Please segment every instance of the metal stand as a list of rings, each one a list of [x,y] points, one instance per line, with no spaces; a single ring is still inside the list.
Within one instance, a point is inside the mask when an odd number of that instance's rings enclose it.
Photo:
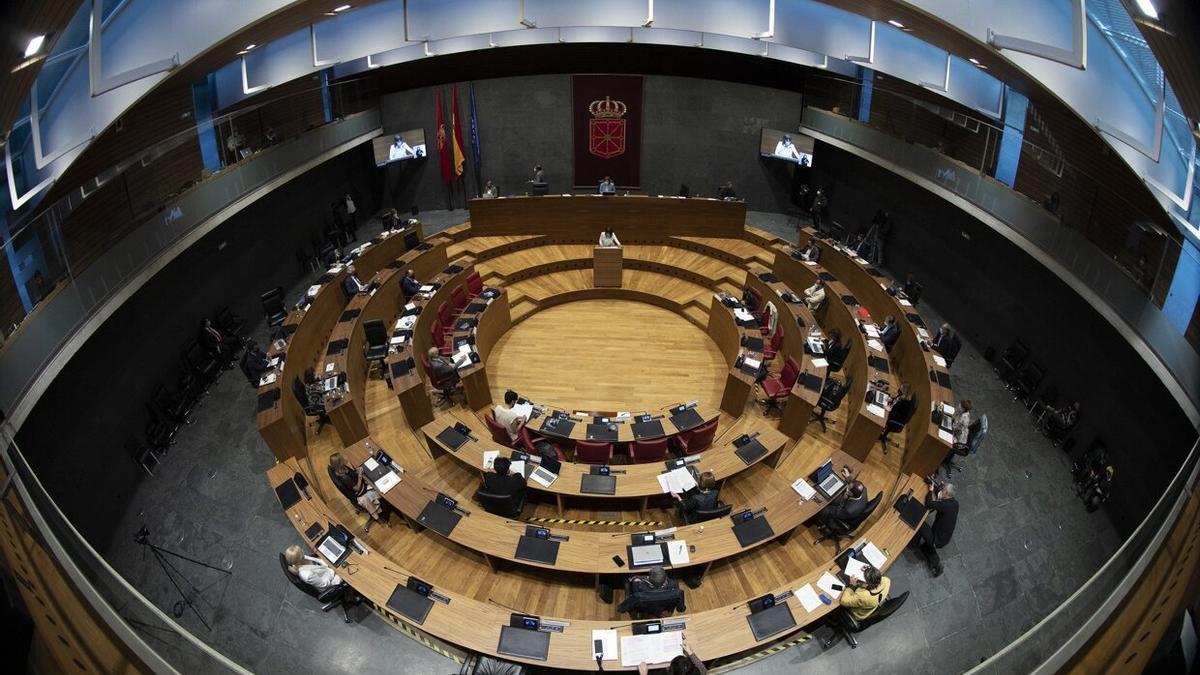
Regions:
[[[184,612],[184,607],[190,608],[207,630],[212,630],[210,625],[181,587],[176,575],[187,585],[193,595],[200,595],[200,590],[188,580],[186,576],[175,567],[166,556],[172,556],[197,565],[226,574],[231,575],[231,571],[219,568],[170,550],[159,547],[149,541],[149,531],[144,525],[134,536],[135,543],[143,546],[143,560],[147,549],[152,554],[178,593],[180,598],[172,607],[174,618],[181,618]]]

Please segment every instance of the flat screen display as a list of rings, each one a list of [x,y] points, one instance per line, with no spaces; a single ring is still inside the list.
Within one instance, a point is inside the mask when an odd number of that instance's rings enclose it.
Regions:
[[[811,166],[813,161],[814,138],[803,134],[786,132],[774,129],[763,128],[761,133],[760,148],[760,155],[765,158],[785,160],[805,166]]]
[[[385,134],[373,139],[373,148],[377,166],[382,166],[392,162],[426,157],[425,133],[423,129],[412,129],[406,131],[390,134]]]

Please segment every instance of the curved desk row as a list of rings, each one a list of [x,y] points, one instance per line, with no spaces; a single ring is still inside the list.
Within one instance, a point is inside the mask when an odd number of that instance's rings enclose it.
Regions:
[[[511,661],[564,670],[595,671],[596,663],[592,656],[592,630],[616,629],[619,638],[633,635],[629,620],[579,620],[568,617],[541,617],[569,623],[561,633],[551,633],[544,660],[501,654],[498,650],[502,628],[509,625],[510,609],[481,601],[450,588],[435,585],[435,592],[447,600],[433,603],[424,619],[417,621],[388,608],[388,601],[397,588],[407,582],[411,574],[403,562],[392,560],[364,545],[366,554],[351,550],[339,574],[378,611],[405,625],[466,649]],[[831,561],[781,586],[766,590],[785,602],[795,620],[795,626],[757,641],[747,620],[750,613],[746,603],[752,598],[740,599],[730,605],[670,618],[683,622],[685,637],[702,660],[709,661],[761,648],[819,620],[838,605],[836,596],[830,605],[820,604],[810,612],[804,608],[792,592],[807,584],[815,585],[824,572],[838,570]],[[311,538],[304,534],[311,528],[324,529],[328,524],[341,525],[326,505],[311,493],[285,510],[299,537],[315,552],[320,533]],[[863,535],[886,554],[885,572],[914,534],[899,518],[896,511],[888,509]],[[293,475],[301,470],[295,460],[273,466],[266,474],[272,487],[289,484]],[[914,498],[923,499],[927,488],[917,476],[904,476],[897,487],[896,495],[914,489]],[[634,670],[634,666],[622,667],[619,661],[604,661],[604,670]]]
[[[934,406],[941,403],[953,406],[955,401],[945,360],[929,348],[927,328],[913,305],[887,292],[891,282],[881,271],[832,242],[820,238],[812,228],[804,228],[800,233],[800,247],[815,237],[822,252],[821,260],[824,267],[853,287],[856,295],[878,321],[889,315],[895,316],[902,333],[891,351],[890,356],[902,381],[910,383],[919,398],[918,411],[908,425],[904,437],[905,456],[904,471],[926,476],[936,470],[949,451],[952,443],[952,436],[933,421]]]
[[[294,378],[302,378],[304,371],[323,357],[328,335],[339,321],[347,301],[341,289],[346,268],[339,266],[322,275],[307,295],[310,301],[305,309],[291,312],[279,330],[285,336],[283,346],[272,345],[268,351],[269,359],[282,361],[274,372],[274,380],[259,386],[256,414],[256,426],[277,459],[305,456],[306,432],[304,409],[292,394],[291,385]],[[405,229],[383,233],[356,248],[354,262],[361,279],[371,277],[402,256],[416,265],[428,264],[436,270],[445,265],[445,240],[433,246],[424,243],[407,252],[406,240],[411,240],[410,234],[420,235],[420,224]],[[428,254],[429,262],[423,260]]]

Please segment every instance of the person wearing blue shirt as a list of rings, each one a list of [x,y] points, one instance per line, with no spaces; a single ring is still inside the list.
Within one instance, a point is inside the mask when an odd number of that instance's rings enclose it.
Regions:
[[[401,288],[405,298],[411,299],[420,289],[422,284],[415,278],[415,272],[411,269],[407,269],[401,281]]]

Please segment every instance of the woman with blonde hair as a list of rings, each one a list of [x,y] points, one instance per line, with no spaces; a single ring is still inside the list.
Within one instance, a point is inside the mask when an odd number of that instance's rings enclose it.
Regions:
[[[360,467],[356,470],[352,468],[343,456],[336,452],[331,455],[329,462],[329,476],[337,488],[347,499],[361,507],[370,516],[364,527],[364,532],[369,532],[372,521],[383,521],[383,512],[380,495],[369,483]]]
[[[323,564],[318,557],[304,555],[302,549],[296,545],[291,545],[283,553],[288,566],[288,572],[315,589],[320,593],[334,586],[342,585],[343,581],[333,570]]]

